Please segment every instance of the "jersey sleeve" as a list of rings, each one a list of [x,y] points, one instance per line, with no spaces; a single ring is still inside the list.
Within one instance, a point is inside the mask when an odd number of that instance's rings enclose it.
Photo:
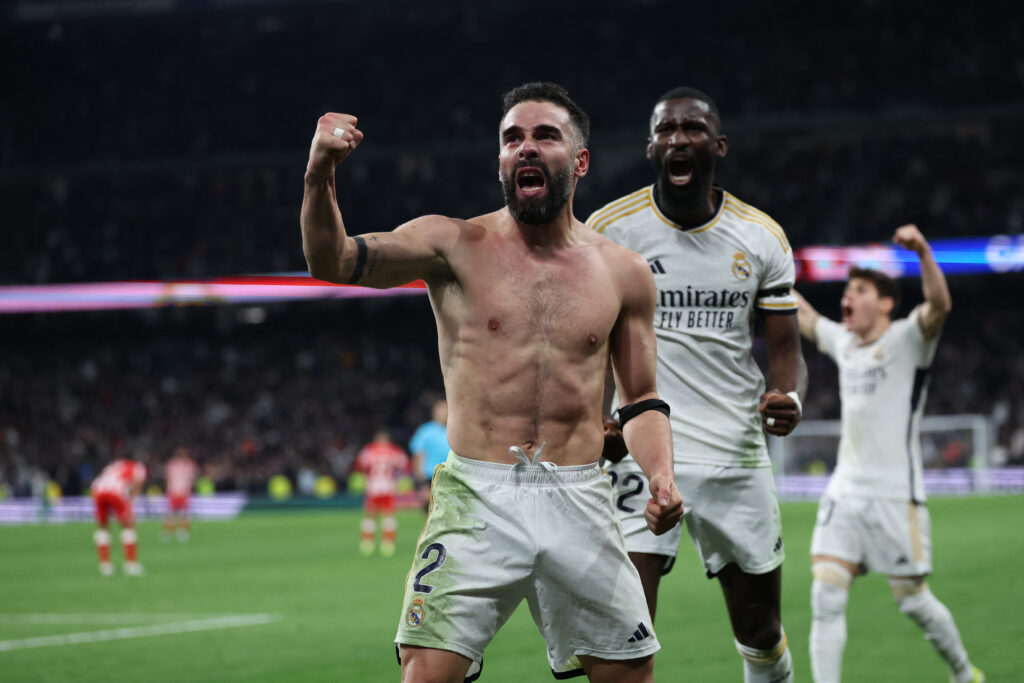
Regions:
[[[917,305],[907,318],[893,323],[897,330],[900,341],[906,348],[908,353],[915,359],[916,366],[920,368],[930,367],[935,355],[940,335],[936,335],[932,340],[926,340],[920,326],[920,318],[921,305]]]
[[[838,357],[838,352],[841,339],[844,329],[843,325],[828,319],[824,316],[819,315],[818,319],[815,325],[815,331],[818,349],[823,353],[834,359]]]
[[[795,283],[795,266],[791,249],[780,228],[777,228],[778,235],[774,230],[765,235],[767,247],[763,267],[764,271],[757,294],[756,307],[763,313],[797,314],[797,299],[792,290]]]

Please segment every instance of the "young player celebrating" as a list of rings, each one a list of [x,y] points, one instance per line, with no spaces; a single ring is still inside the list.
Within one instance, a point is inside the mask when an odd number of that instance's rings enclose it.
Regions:
[[[899,300],[898,285],[888,275],[869,269],[852,268],[841,302],[842,324],[826,319],[801,297],[798,316],[801,333],[839,366],[842,422],[837,464],[821,502],[812,541],[812,625],[810,639],[812,671],[816,683],[840,682],[842,656],[847,637],[845,611],[852,582],[858,574],[872,570],[886,573],[898,608],[919,626],[945,662],[955,683],[983,682],[986,677],[970,662],[951,613],[930,591],[926,578],[931,572],[930,518],[925,504],[919,431],[929,372],[942,327],[953,305],[947,284],[925,238],[914,224],[897,228],[892,241],[919,254],[924,301],[905,318],[892,321]]]
[[[94,540],[100,561],[99,568],[104,577],[112,575],[114,570],[110,555],[111,535],[108,528],[110,513],[115,514],[121,527],[120,536],[124,558],[123,570],[127,575],[138,576],[144,572],[137,558],[137,538],[132,500],[141,492],[146,476],[146,466],[140,462],[130,459],[118,459],[106,466],[92,484],[91,492],[95,505],[95,516],[98,528],[94,534]]]

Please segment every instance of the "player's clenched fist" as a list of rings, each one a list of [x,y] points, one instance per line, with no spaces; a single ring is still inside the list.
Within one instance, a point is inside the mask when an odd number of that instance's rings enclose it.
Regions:
[[[335,166],[346,158],[359,144],[363,138],[363,133],[356,128],[357,117],[341,113],[327,113],[318,120],[316,130],[312,141],[306,173],[306,182],[317,182],[331,176]]]
[[[680,521],[683,515],[683,503],[673,475],[657,474],[650,481],[650,487],[651,497],[648,501],[645,511],[645,519],[650,530],[656,535],[661,535],[675,527]]]
[[[913,251],[919,255],[928,248],[928,243],[916,225],[912,224],[909,224],[898,227],[893,236],[893,241],[900,246]]]
[[[770,434],[781,437],[786,436],[792,432],[802,419],[802,408],[790,394],[785,394],[777,389],[772,389],[761,395],[758,409],[762,416],[762,423],[765,431]]]

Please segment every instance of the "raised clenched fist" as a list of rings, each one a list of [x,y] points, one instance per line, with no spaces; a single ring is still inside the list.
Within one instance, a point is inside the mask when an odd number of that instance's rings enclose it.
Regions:
[[[913,224],[907,224],[896,229],[893,237],[893,241],[900,246],[919,254],[919,255],[927,249],[929,245],[917,226]]]
[[[358,119],[352,115],[340,113],[327,113],[318,120],[316,130],[312,141],[306,173],[307,182],[318,182],[331,176],[336,165],[342,161],[359,145],[363,138],[363,134],[356,126]]]

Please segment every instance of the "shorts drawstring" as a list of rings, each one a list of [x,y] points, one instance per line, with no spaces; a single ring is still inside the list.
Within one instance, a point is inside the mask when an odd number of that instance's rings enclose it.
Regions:
[[[532,461],[522,448],[518,446],[513,446],[509,448],[510,454],[518,460],[520,464],[527,466],[535,466],[539,464],[546,464],[550,465],[552,463],[539,463],[542,451],[547,442],[542,442],[540,446],[534,453]]]

